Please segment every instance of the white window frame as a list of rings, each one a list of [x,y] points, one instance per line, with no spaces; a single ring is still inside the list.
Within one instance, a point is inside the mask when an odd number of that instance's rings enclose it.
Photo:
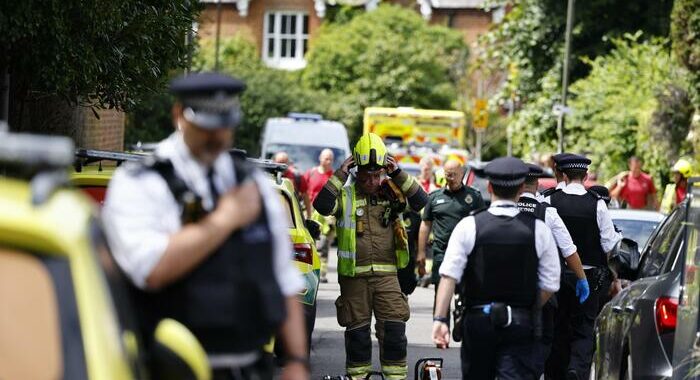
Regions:
[[[305,40],[308,44],[309,35],[304,33],[304,17],[307,17],[307,23],[310,15],[306,12],[296,11],[271,10],[265,12],[263,26],[263,42],[262,57],[264,62],[269,66],[274,68],[290,70],[296,70],[304,68],[306,64],[303,48]],[[281,49],[282,39],[288,39],[293,38],[296,42],[294,58],[285,57],[281,57]],[[296,18],[296,30],[291,34],[283,34],[281,31],[281,20],[283,16],[292,16]],[[270,14],[274,16],[274,29],[272,33],[268,32]],[[273,39],[274,43],[272,57],[268,57],[269,43],[269,39]]]

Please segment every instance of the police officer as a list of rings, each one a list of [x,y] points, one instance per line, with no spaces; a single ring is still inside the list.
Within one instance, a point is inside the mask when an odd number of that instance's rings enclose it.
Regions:
[[[565,260],[566,268],[576,274],[576,295],[581,304],[589,297],[590,290],[577,249],[564,223],[559,216],[555,208],[544,202],[539,202],[536,197],[539,177],[544,176],[544,171],[539,166],[527,163],[529,171],[524,184],[523,192],[518,201],[518,206],[521,212],[533,213],[539,219],[545,222],[552,232],[561,257]],[[535,360],[540,369],[540,373],[544,372],[545,363],[551,350],[554,332],[554,324],[556,309],[556,300],[553,296],[543,308],[542,314],[543,332],[542,338],[538,345],[538,354]]]
[[[565,152],[556,154],[551,157],[553,163],[552,168],[557,184],[553,187],[547,189],[542,192],[541,197],[538,197],[538,200],[542,201],[545,197],[549,196],[556,191],[563,189],[566,185],[564,178],[564,174],[558,166],[561,160],[572,155]]]
[[[564,222],[577,248],[590,285],[590,296],[581,304],[576,294],[577,275],[568,269],[562,275],[562,285],[557,297],[559,307],[555,329],[555,337],[550,358],[557,365],[552,368],[548,366],[548,375],[553,378],[587,379],[594,348],[593,332],[594,322],[599,309],[599,300],[608,290],[604,287],[607,264],[607,255],[622,238],[615,230],[605,202],[597,195],[586,190],[583,184],[587,176],[587,171],[591,161],[585,157],[573,154],[559,160],[557,167],[563,174],[567,185],[562,189],[551,194],[546,201],[555,208]]]
[[[555,243],[550,229],[531,213],[521,213],[516,204],[529,169],[521,160],[510,157],[494,159],[483,170],[489,181],[488,190],[492,195],[492,202],[488,210],[477,212],[459,222],[452,233],[440,271],[442,278],[437,297],[432,338],[437,347],[447,348],[450,339],[446,313],[457,282],[461,280],[466,310],[463,320],[464,340],[461,347],[462,379],[535,379],[539,374],[533,360],[536,339],[540,328],[539,309],[559,287],[560,267]]]
[[[401,214],[408,206],[416,212],[424,207],[428,197],[415,178],[400,170],[395,160],[387,154],[386,147],[379,136],[371,133],[362,136],[356,144],[353,153],[331,177],[314,201],[314,208],[323,215],[335,215],[337,220],[339,285],[341,293],[336,302],[338,323],[345,328],[346,371],[353,378],[363,378],[371,371],[371,336],[370,325],[373,312],[377,321],[376,332],[380,347],[380,358],[383,375],[388,379],[405,379],[407,375],[405,322],[409,319],[409,309],[406,297],[401,291],[396,270],[407,267],[409,259],[408,244]],[[349,180],[350,169],[357,165],[356,177]],[[384,180],[385,172],[389,178]]]
[[[446,186],[434,191],[429,195],[427,203],[423,211],[419,234],[418,254],[416,260],[421,277],[425,272],[426,247],[428,243],[428,237],[431,231],[434,237],[433,242],[433,259],[431,279],[436,288],[435,293],[437,294],[440,278],[439,269],[444,257],[445,250],[451,234],[458,222],[463,218],[469,215],[471,211],[486,207],[479,191],[463,184],[464,170],[463,166],[456,160],[448,160],[444,165],[444,171],[447,182]]]
[[[216,379],[272,379],[271,369],[261,350],[277,330],[286,348],[288,362],[282,376],[289,379],[308,379],[307,345],[302,310],[296,294],[304,285],[292,262],[292,253],[282,208],[276,194],[263,174],[228,152],[241,114],[238,97],[245,87],[244,82],[217,73],[201,73],[179,78],[171,82],[170,89],[177,99],[171,112],[177,131],[158,145],[153,157],[141,163],[116,169],[108,190],[103,215],[114,244],[115,259],[134,284],[134,294],[144,334],[151,335],[157,321],[163,318],[174,318],[188,327],[200,341],[209,355]]]

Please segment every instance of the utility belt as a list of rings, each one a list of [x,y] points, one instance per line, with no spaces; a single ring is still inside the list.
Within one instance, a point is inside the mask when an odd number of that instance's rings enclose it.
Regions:
[[[514,324],[517,325],[531,325],[534,319],[530,308],[518,307],[513,307],[504,303],[490,303],[492,304],[473,306],[467,309],[467,315],[472,316],[480,316],[489,318],[493,327],[498,328],[505,328]]]

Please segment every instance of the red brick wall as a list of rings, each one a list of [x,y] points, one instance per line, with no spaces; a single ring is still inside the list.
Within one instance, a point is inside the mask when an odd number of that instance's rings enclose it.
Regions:
[[[241,17],[235,4],[221,4],[221,26],[220,33],[221,37],[229,37],[240,33],[251,38],[255,42],[259,52],[263,49],[263,31],[265,11],[305,11],[309,16],[309,31],[311,38],[321,24],[322,20],[316,14],[313,0],[250,0],[247,17]],[[206,4],[205,8],[200,15],[198,35],[201,39],[216,38],[217,4]]]
[[[470,48],[474,47],[479,35],[483,34],[489,29],[492,24],[492,18],[491,13],[476,9],[444,10],[446,9],[434,9],[430,22],[436,24],[447,26],[451,15],[452,19],[450,27],[457,30],[461,31],[464,36],[464,40],[469,44]]]
[[[124,135],[125,113],[114,110],[98,110],[97,112],[100,117],[99,121],[90,109],[84,108],[84,125],[82,131],[82,141],[77,142],[81,147],[95,149],[122,151],[124,146]]]

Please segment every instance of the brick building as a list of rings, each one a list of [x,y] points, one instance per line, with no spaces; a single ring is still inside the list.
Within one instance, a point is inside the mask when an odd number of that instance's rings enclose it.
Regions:
[[[240,33],[249,36],[256,44],[265,62],[271,67],[294,70],[305,67],[304,57],[310,40],[321,24],[327,8],[326,0],[221,0],[221,13],[220,34],[222,38]],[[487,11],[482,8],[484,0],[384,0],[414,9],[432,24],[439,24],[460,30],[464,35],[465,41],[472,47],[478,36],[486,31],[492,23],[502,17],[502,9]],[[218,9],[217,0],[203,0],[205,7],[201,14],[198,29],[198,36],[203,39],[214,38],[216,33]],[[344,3],[350,3],[371,10],[378,5],[379,0],[345,0]]]

